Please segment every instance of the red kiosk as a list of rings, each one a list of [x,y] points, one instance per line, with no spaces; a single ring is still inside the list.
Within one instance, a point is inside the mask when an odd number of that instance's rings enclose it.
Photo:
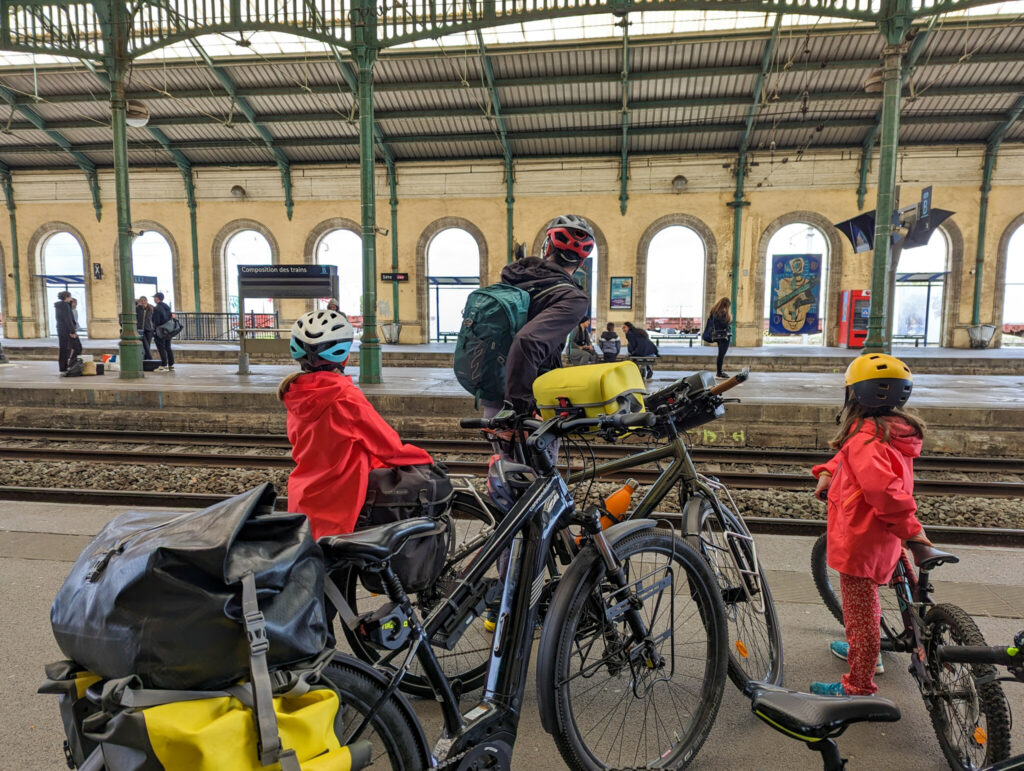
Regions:
[[[843,290],[841,294],[841,312],[838,332],[839,346],[846,348],[862,348],[867,335],[868,320],[870,308],[870,290]]]

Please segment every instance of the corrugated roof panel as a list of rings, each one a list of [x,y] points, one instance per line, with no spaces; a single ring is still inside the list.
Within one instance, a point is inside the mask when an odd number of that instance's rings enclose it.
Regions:
[[[243,120],[241,123],[236,123],[230,126],[219,124],[183,125],[169,126],[162,129],[166,136],[174,143],[187,147],[189,142],[216,139],[234,140],[240,142],[250,142],[261,143],[255,128]]]
[[[493,134],[497,137],[498,129],[496,123],[482,116],[478,118],[468,118],[464,117],[452,118],[417,118],[401,120],[389,120],[380,122],[381,129],[385,135],[420,136],[442,136],[461,134]]]
[[[414,59],[381,58],[374,67],[374,83],[428,82],[465,80],[470,83],[478,83],[482,81],[479,56],[467,56],[454,55],[449,56]]]
[[[311,94],[303,92],[298,92],[293,95],[283,95],[248,97],[247,100],[257,117],[263,114],[285,114],[292,113],[299,117],[306,113],[339,112],[347,115],[351,111],[352,100],[351,96],[346,94]]]
[[[106,128],[91,128],[89,129],[66,129],[61,132],[72,145],[93,144],[103,144],[112,146],[112,132]],[[128,137],[129,144],[133,141],[152,141],[152,137],[147,131],[129,128]]]
[[[75,162],[69,154],[60,151],[55,153],[21,154],[10,154],[3,157],[4,162],[11,168],[23,168],[27,169],[40,168],[75,168]]]
[[[346,88],[344,79],[334,61],[310,60],[299,62],[275,62],[271,59],[272,65],[268,66],[263,62],[256,64],[249,62],[233,62],[229,60],[218,62],[218,66],[223,66],[234,83],[241,88],[275,85],[294,85],[298,91],[302,85],[327,84],[337,83]]]
[[[9,133],[0,132],[0,147],[7,145],[34,145],[43,148],[57,147],[56,142],[47,134],[43,131],[37,130],[28,130]]]
[[[548,113],[526,116],[511,116],[506,121],[506,125],[512,134],[526,132],[546,131],[550,132],[583,131],[593,129],[602,129],[617,130],[621,125],[621,120],[617,113],[601,112],[582,112],[573,114],[569,119],[564,113]]]
[[[948,124],[906,125],[901,127],[901,142],[909,144],[953,144],[964,142],[985,141],[997,123],[950,123]]]
[[[740,132],[717,132],[644,135],[630,135],[630,151],[637,154],[648,153],[680,152],[684,153],[699,152],[710,152],[722,150],[732,150],[738,146],[740,139]]]
[[[542,139],[518,140],[512,143],[512,152],[515,157],[534,156],[585,155],[592,154],[612,154],[620,152],[620,141],[615,138],[596,138],[567,137],[558,139]]]
[[[874,68],[852,69],[827,69],[808,71],[792,71],[773,73],[769,76],[765,93],[770,94],[776,90],[783,94],[797,94],[807,91],[811,93],[862,92],[864,82]],[[880,96],[875,98],[880,102]]]
[[[411,144],[400,144],[393,147],[396,158],[404,159],[435,160],[441,158],[460,158],[500,157],[502,152],[499,141],[492,142],[466,142],[452,143],[448,142]],[[513,150],[514,156],[517,151]]]
[[[265,149],[261,151],[245,149],[226,149],[196,150],[188,149],[187,154],[194,164],[224,164],[228,165],[255,164],[267,165],[272,159]]]
[[[198,115],[220,119],[227,119],[232,110],[237,120],[245,121],[244,117],[238,110],[237,104],[233,104],[229,96],[216,95],[206,98],[176,99],[165,99],[154,101],[148,105],[153,117],[190,117]]]
[[[634,79],[630,81],[630,98],[639,101],[659,99],[688,99],[711,98],[721,96],[735,97],[746,102],[752,101],[755,75],[731,75],[722,77]]]
[[[925,114],[963,114],[997,112],[1006,112],[1012,107],[1018,95],[1014,93],[1009,93],[1002,95],[982,94],[971,96],[939,97],[928,96],[926,90],[925,95],[915,100],[904,100],[902,114],[906,115]]]
[[[35,72],[18,72],[4,73],[3,86],[17,93],[28,95],[95,93],[99,96],[109,98],[107,90],[94,75],[80,66],[76,71],[64,71],[52,69],[40,69]]]
[[[214,75],[203,63],[194,66],[138,67],[132,70],[129,91],[138,90],[160,90],[165,91],[188,90],[212,88],[216,92],[222,92],[222,87]]]
[[[979,63],[968,58],[959,64],[951,66],[920,66],[915,70],[914,83],[918,92],[925,93],[930,88],[982,85],[991,83],[1004,84],[1012,87],[1024,79],[1024,58],[1011,61]]]
[[[266,127],[276,139],[297,137],[340,138],[358,139],[358,129],[356,125],[340,121],[310,121],[290,123],[275,123]]]
[[[394,113],[406,110],[422,110],[471,109],[478,108],[487,103],[488,99],[486,90],[474,87],[453,89],[413,90],[400,92],[374,91],[374,108],[376,113]],[[502,94],[501,100],[504,107],[505,99]]]
[[[496,79],[550,77],[617,73],[621,71],[621,46],[613,45],[607,48],[580,50],[558,50],[532,53],[528,57],[521,54],[500,55],[493,50],[488,51]]]
[[[1017,53],[1024,49],[1024,28],[1014,24],[996,24],[989,26],[979,25],[973,28],[947,29],[939,28],[933,31],[926,55],[939,56],[961,56],[969,52],[983,48],[986,52],[1004,52]]]
[[[94,102],[57,103],[43,102],[33,104],[30,108],[46,121],[50,122],[67,120],[72,121],[93,120],[99,125],[110,125],[110,111],[109,100],[105,98]],[[16,113],[14,117],[16,122],[22,122],[28,119]]]
[[[563,109],[565,105],[580,104],[589,104],[621,101],[621,85],[617,82],[605,83],[581,82],[568,87],[564,84],[518,86],[514,87],[504,87],[499,90],[499,97],[503,107],[531,106],[549,104],[554,110]]]
[[[300,163],[331,163],[358,160],[358,146],[334,145],[325,146],[310,145],[301,147],[293,146],[285,147],[285,153],[291,162]]]
[[[150,167],[165,167],[174,162],[165,151],[129,150],[129,170]],[[93,152],[88,154],[97,166],[106,167],[112,167],[114,163],[113,158],[113,150],[101,152]]]

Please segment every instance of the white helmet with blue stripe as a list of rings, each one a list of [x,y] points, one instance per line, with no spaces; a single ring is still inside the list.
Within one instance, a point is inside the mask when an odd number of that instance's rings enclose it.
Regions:
[[[291,330],[290,350],[292,358],[302,364],[304,369],[316,370],[344,364],[348,357],[354,337],[354,329],[345,314],[334,310],[317,310],[305,314],[296,321]]]

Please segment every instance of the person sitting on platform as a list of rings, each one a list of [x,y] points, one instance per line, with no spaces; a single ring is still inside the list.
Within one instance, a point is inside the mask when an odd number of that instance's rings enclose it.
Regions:
[[[603,354],[605,362],[615,362],[621,349],[621,343],[620,339],[615,331],[614,322],[607,322],[606,329],[600,336],[599,347]]]
[[[658,356],[658,350],[644,329],[636,326],[629,322],[623,322],[623,331],[627,339],[628,352],[631,359],[641,359],[637,363],[645,380],[649,380],[653,374],[653,369],[650,364],[650,360]]]
[[[296,467],[291,473],[288,484],[288,504],[291,511],[304,513],[310,521],[314,538],[352,532],[365,501],[369,473],[372,469],[433,463],[431,456],[420,448],[402,442],[397,433],[379,414],[344,371],[354,336],[354,330],[345,314],[327,309],[306,313],[291,327],[290,354],[301,367],[301,371],[287,376],[279,385],[278,396],[287,410],[286,429]]]

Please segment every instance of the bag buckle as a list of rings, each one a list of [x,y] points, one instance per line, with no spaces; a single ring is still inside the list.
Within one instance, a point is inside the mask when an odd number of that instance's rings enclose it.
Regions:
[[[266,633],[266,626],[264,614],[261,611],[258,610],[244,614],[244,621],[250,649],[253,655],[259,655],[266,652],[270,648],[269,640]]]

